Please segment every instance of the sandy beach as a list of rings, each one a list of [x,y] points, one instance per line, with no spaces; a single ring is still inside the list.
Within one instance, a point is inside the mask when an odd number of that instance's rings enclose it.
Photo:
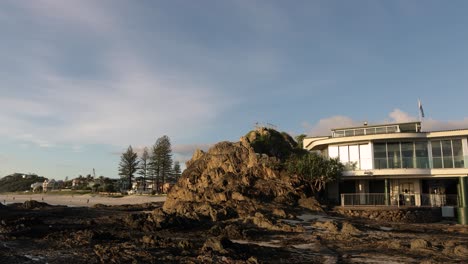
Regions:
[[[132,195],[121,197],[111,197],[96,195],[85,194],[71,195],[43,194],[0,194],[0,203],[4,204],[17,203],[22,203],[28,200],[34,200],[47,203],[53,205],[82,206],[92,206],[96,204],[114,205],[133,204],[138,204],[154,202],[163,202],[167,198],[164,196],[154,196]]]

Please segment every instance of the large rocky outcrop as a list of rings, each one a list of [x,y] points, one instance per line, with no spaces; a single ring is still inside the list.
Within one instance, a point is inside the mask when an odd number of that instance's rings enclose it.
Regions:
[[[279,157],[256,153],[251,144],[256,140],[256,136],[252,134],[247,134],[252,138],[244,137],[238,142],[221,142],[215,145],[205,152],[199,150],[195,152],[192,159],[187,162],[187,167],[178,182],[169,193],[163,208],[164,212],[168,214],[174,214],[192,219],[200,220],[204,219],[216,221],[234,218],[252,218],[254,223],[257,211],[270,216],[274,211],[284,217],[288,217],[287,210],[299,204],[300,199],[310,197],[310,186],[301,177],[289,175],[281,169]],[[316,209],[320,210],[319,204]]]

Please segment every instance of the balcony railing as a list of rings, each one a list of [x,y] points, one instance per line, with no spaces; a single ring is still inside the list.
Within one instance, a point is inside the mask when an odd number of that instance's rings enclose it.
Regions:
[[[443,162],[438,158],[433,158],[432,160],[427,157],[412,157],[404,158],[406,157],[378,158],[361,158],[355,161],[345,162],[345,170],[348,171],[358,170],[381,169],[439,169],[462,168],[468,168],[468,156],[458,156],[453,159],[448,159]]]
[[[458,202],[457,199],[457,195],[449,194],[405,194],[393,195],[382,193],[346,193],[341,195],[341,206],[419,206],[430,207],[453,206],[457,206]]]

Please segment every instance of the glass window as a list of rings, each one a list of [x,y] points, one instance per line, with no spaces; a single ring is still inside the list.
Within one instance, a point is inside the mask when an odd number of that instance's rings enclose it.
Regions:
[[[375,128],[367,128],[366,131],[366,135],[370,135],[375,134]]]
[[[339,157],[338,146],[330,146],[328,147],[329,157],[332,158],[337,158]]]
[[[339,160],[344,164],[348,163],[349,161],[348,147],[347,145],[345,146],[339,146]]]
[[[360,161],[359,154],[359,146],[357,145],[350,145],[349,148],[349,162],[354,165],[355,165],[354,169],[358,169],[360,168],[359,159]]]
[[[395,126],[389,126],[391,127],[387,127],[387,133],[393,133],[397,132],[397,127]]]
[[[354,136],[354,130],[345,130],[345,136]]]
[[[359,148],[360,154],[359,152],[360,160],[361,170],[365,170],[372,169],[372,156],[370,144],[361,144],[360,146],[359,144]]]
[[[388,161],[388,167],[391,168],[401,168],[400,146],[400,144],[398,143],[387,143]]]
[[[344,135],[344,131],[340,130],[341,131],[335,131],[334,135],[335,133],[335,137],[343,137]]]
[[[374,165],[375,169],[381,169],[388,168],[387,163],[386,143],[374,143]]]
[[[377,127],[376,130],[376,134],[382,134],[386,133],[386,127]]]
[[[416,158],[414,154],[414,147],[413,142],[403,142],[401,143],[402,163],[402,167],[405,168],[414,168]]]
[[[429,168],[428,149],[428,144],[425,142],[415,142],[416,165],[415,167],[418,168]]]
[[[442,147],[443,163],[443,167],[446,168],[453,168],[453,160],[452,151],[451,140],[443,140],[442,143]]]
[[[360,135],[364,135],[364,129],[357,129],[356,131],[355,129],[355,134],[356,136]]]
[[[464,160],[463,153],[462,140],[460,139],[454,139],[456,140],[452,140],[452,145],[454,162],[455,168],[464,168]]]
[[[432,150],[433,164],[433,168],[443,168],[442,162],[441,141],[433,141],[431,142],[432,146]]]

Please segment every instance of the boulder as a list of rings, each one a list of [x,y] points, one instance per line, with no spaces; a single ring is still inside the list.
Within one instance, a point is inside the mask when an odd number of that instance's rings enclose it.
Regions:
[[[25,209],[31,209],[42,208],[48,207],[52,206],[48,204],[43,202],[39,202],[34,200],[28,200],[30,201],[25,201],[21,207]]]
[[[341,229],[341,233],[351,235],[357,235],[361,234],[361,231],[355,227],[355,226],[348,222],[343,222],[342,225]]]
[[[300,177],[291,175],[280,169],[278,156],[259,155],[251,144],[254,137],[251,134],[249,138],[243,137],[240,142],[220,142],[211,147],[207,152],[201,151],[196,151],[191,159],[186,163],[187,167],[178,182],[170,191],[164,204],[163,209],[166,214],[174,214],[199,221],[219,221],[236,218],[245,218],[252,217],[262,208],[268,207],[265,211],[272,211],[271,206],[278,208],[272,213],[278,217],[286,217],[285,209],[298,204],[301,199],[304,207],[316,210],[321,210],[320,204],[313,198],[308,198],[311,188],[307,181]],[[263,219],[256,219],[257,223],[264,223]]]
[[[465,245],[459,245],[454,247],[453,251],[456,256],[463,257],[466,259],[468,259],[468,247]]]
[[[313,224],[313,227],[321,229],[326,230],[332,233],[337,233],[339,229],[338,230],[338,225],[333,221],[329,220],[331,221],[323,221],[325,222],[318,221]]]
[[[411,241],[410,248],[413,250],[423,249],[427,249],[427,248],[431,247],[431,243],[428,241],[424,239],[415,239]]]
[[[228,239],[227,237],[222,236],[220,237],[209,237],[204,244],[202,248],[202,252],[211,251],[223,254],[229,253],[228,252],[227,248],[231,247],[233,243],[233,242]]]

